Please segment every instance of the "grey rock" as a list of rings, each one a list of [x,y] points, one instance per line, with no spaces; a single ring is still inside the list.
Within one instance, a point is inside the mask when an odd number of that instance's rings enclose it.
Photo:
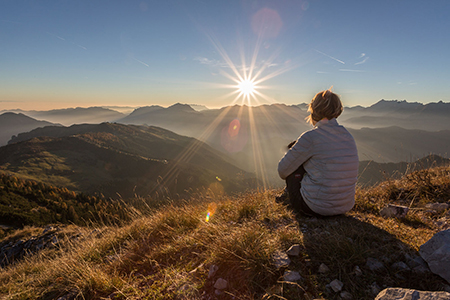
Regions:
[[[362,275],[362,271],[359,266],[355,266],[354,271],[354,272],[356,276],[360,276]]]
[[[219,267],[215,265],[211,265],[209,269],[208,278],[210,278],[214,277],[219,268],[217,268]]]
[[[222,290],[227,288],[228,283],[227,280],[226,280],[222,278],[218,278],[215,283],[214,285],[214,289],[215,288],[219,290]]]
[[[323,274],[326,273],[330,272],[330,270],[323,262],[319,267],[318,272]]]
[[[413,269],[418,266],[428,266],[426,262],[421,256],[419,256],[409,257],[408,255],[407,260],[407,264]]]
[[[387,218],[405,218],[409,210],[409,208],[405,206],[402,206],[389,204],[389,205],[381,210],[380,213],[381,216]]]
[[[342,289],[344,284],[340,281],[337,279],[336,279],[331,282],[330,281],[330,286],[334,292],[340,292]]]
[[[301,246],[298,244],[294,244],[296,245],[292,245],[286,252],[289,256],[298,256],[300,254]]]
[[[450,229],[442,231],[435,234],[431,239],[421,246],[419,252],[422,257],[427,263],[432,272],[440,276],[450,283]]]
[[[397,288],[387,288],[382,291],[376,296],[375,300],[446,300],[450,299],[450,293],[444,292],[439,292],[421,291],[409,289]]]
[[[52,227],[48,227],[42,231],[46,233],[42,233],[38,236],[33,236],[14,241],[10,241],[7,243],[0,243],[0,267],[4,267],[14,263],[20,260],[25,257],[30,256],[44,249],[49,248],[53,248],[57,244],[61,244],[55,232],[59,229]]]
[[[274,262],[277,269],[281,268],[282,267],[287,267],[291,262],[291,261],[286,253],[281,251],[276,251],[273,255]]]
[[[366,262],[366,266],[372,271],[376,271],[380,270],[384,268],[384,264],[378,260],[374,258],[371,258],[369,257]]]
[[[287,270],[284,272],[283,279],[284,281],[291,282],[295,282],[302,279],[301,275],[297,272],[295,271],[291,271]]]

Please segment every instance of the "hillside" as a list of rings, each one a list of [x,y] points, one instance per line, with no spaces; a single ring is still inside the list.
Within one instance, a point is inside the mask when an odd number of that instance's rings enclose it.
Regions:
[[[256,130],[258,135],[268,138],[274,136],[288,137],[293,134],[297,134],[298,130],[306,130],[309,126],[303,121],[307,115],[306,111],[296,106],[288,106],[283,104],[279,104],[255,106],[237,105],[224,107],[220,109],[213,109],[198,111],[195,110],[188,105],[178,103],[166,108],[158,106],[143,107],[136,110],[128,116],[116,122],[126,124],[133,124],[140,125],[144,124],[157,126],[165,128],[180,134],[191,136],[212,142],[212,144],[216,145],[221,143],[221,134],[225,127],[227,130],[229,126],[234,120],[238,120],[240,128],[250,133],[250,128]],[[223,152],[230,149],[222,148]]]
[[[227,192],[241,191],[253,186],[252,176],[233,165],[227,157],[208,146],[192,138],[180,136],[170,131],[154,127],[102,123],[98,125],[74,125],[70,127],[46,127],[19,136],[8,145],[0,148],[0,170],[25,178],[33,179],[50,184],[88,193],[98,193],[108,197],[132,198],[135,194],[143,196],[151,195],[168,196],[185,195],[198,189],[209,188]]]
[[[21,109],[20,113],[36,119],[43,120],[54,123],[62,124],[68,126],[73,124],[88,123],[92,124],[106,122],[112,122],[122,118],[126,115],[119,112],[111,109],[99,107],[90,107],[86,108],[78,107],[77,108],[57,109],[45,111],[35,111],[37,110],[23,111]]]
[[[436,291],[448,289],[448,284],[440,277],[431,273],[418,255],[418,248],[438,231],[450,227],[449,202],[443,210],[429,209],[429,203],[443,203],[450,198],[450,168],[435,168],[415,172],[399,180],[386,182],[376,187],[357,191],[355,208],[344,216],[322,219],[295,216],[288,208],[273,201],[277,191],[252,192],[233,197],[214,196],[193,198],[188,202],[174,202],[156,211],[136,218],[128,224],[120,227],[98,226],[94,227],[58,226],[44,228],[32,227],[17,231],[0,241],[0,249],[10,249],[11,245],[42,245],[43,250],[31,253],[24,259],[18,259],[0,272],[0,296],[9,299],[55,299],[59,297],[66,299],[206,299],[373,299],[384,287],[400,287]],[[404,219],[381,217],[378,211],[388,203],[410,205],[410,211]],[[275,258],[288,250],[292,245],[296,245],[297,253],[290,250],[290,262],[277,267]],[[334,291],[330,284],[336,280],[342,283],[341,291]]]
[[[399,127],[387,127],[385,128],[363,128],[359,130],[349,129],[355,140],[357,145],[360,160],[372,160],[383,163],[406,161],[410,162],[432,154],[440,155],[446,158],[450,152],[450,130],[432,131],[403,129]]]
[[[284,184],[276,172],[278,162],[285,152],[287,144],[298,137],[301,133],[312,128],[304,120],[307,115],[305,105],[289,106],[282,104],[263,105],[254,107],[234,105],[222,108],[197,111],[188,105],[178,103],[167,108],[155,105],[137,109],[118,121],[125,124],[149,125],[162,127],[183,135],[194,137],[226,155],[227,160],[244,171],[252,173],[267,186],[279,187]],[[367,120],[366,126],[370,125],[370,118],[381,120],[384,128],[364,128],[358,129],[348,128],[355,138],[361,161],[373,161],[377,164],[411,162],[432,154],[447,157],[450,152],[450,130],[440,130],[450,123],[441,118],[448,118],[448,114],[440,113],[447,110],[448,103],[431,103],[426,105],[401,101],[387,101],[383,100],[367,108],[360,107],[346,108],[338,120],[342,124],[352,126],[351,123],[346,123],[349,118],[360,117]],[[29,134],[22,134],[10,142],[16,142],[38,136],[49,135],[56,137],[67,136],[67,132],[77,133],[81,125],[64,129],[59,134],[57,129],[49,130],[35,130]],[[440,126],[433,126],[431,130],[415,129],[406,129],[396,126],[386,127],[402,119],[408,120],[421,128],[428,128],[430,119],[424,120],[421,116],[437,120]],[[385,116],[389,120],[382,120]],[[418,117],[412,117],[415,113]]]
[[[100,198],[70,191],[66,188],[60,188],[48,185],[35,181],[21,179],[13,176],[0,173],[0,224],[5,228],[17,227],[21,228],[27,225],[43,226],[54,223],[83,225],[96,223],[99,224],[120,224],[121,222],[130,220],[128,205],[126,205],[122,202],[109,199]]]
[[[399,179],[405,175],[420,170],[434,167],[449,166],[450,164],[450,159],[441,157],[436,155],[429,155],[413,162],[385,163],[378,163],[374,161],[360,161],[359,165],[358,180],[358,184],[362,186],[372,186],[384,181]]]
[[[36,128],[45,126],[56,125],[46,121],[39,121],[20,113],[7,112],[0,115],[0,146],[6,145],[9,140],[14,136],[18,134],[23,132],[27,132]]]
[[[144,124],[160,126],[181,134],[195,137],[207,143],[216,149],[228,154],[243,169],[257,174],[258,178],[274,186],[283,185],[276,172],[278,162],[285,152],[287,144],[298,137],[301,133],[312,128],[304,120],[308,114],[305,105],[289,106],[282,104],[263,105],[252,107],[238,105],[203,111],[196,111],[187,105],[177,104],[167,108],[156,106],[146,107],[138,109],[128,116],[118,121],[127,124]],[[449,103],[422,104],[383,100],[368,108],[358,107],[346,108],[337,121],[346,126],[355,138],[361,161],[372,160],[378,163],[388,163],[411,162],[431,154],[441,155],[446,158],[450,150],[449,115],[440,113],[439,109],[448,110]],[[363,127],[347,121],[356,117],[368,121]],[[403,119],[413,124],[412,129],[399,128]],[[379,124],[370,129],[370,118],[378,120]]]
[[[344,113],[341,118],[342,124],[351,128],[358,129],[366,127],[371,128],[378,128],[395,126],[407,129],[415,129],[431,131],[450,130],[450,103],[446,102],[431,103],[425,104],[413,102],[390,100],[382,100],[368,107],[353,107],[345,108]]]

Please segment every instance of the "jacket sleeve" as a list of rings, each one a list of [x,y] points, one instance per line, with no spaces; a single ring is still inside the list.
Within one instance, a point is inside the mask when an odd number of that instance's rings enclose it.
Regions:
[[[310,158],[312,154],[311,155],[312,142],[307,132],[304,132],[299,138],[294,146],[290,149],[288,151],[284,156],[279,162],[278,167],[278,171],[280,178],[284,179],[294,172],[297,168]]]

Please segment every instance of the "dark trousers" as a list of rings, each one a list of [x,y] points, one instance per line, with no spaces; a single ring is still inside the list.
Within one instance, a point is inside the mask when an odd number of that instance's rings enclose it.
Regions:
[[[311,210],[305,202],[302,196],[300,191],[302,178],[306,172],[302,164],[300,167],[286,178],[286,184],[291,206],[295,211],[309,216],[322,217],[322,215],[318,214]]]

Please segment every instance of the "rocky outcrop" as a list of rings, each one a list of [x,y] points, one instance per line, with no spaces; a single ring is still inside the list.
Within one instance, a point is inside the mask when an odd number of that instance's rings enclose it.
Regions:
[[[0,243],[0,267],[5,267],[27,256],[33,255],[40,251],[57,247],[61,247],[64,245],[63,240],[67,239],[74,242],[79,240],[80,238],[84,238],[82,233],[78,232],[69,234],[63,230],[62,226],[47,226],[41,233],[30,236],[18,238],[10,238]],[[98,234],[98,230],[94,230],[89,234]]]
[[[441,231],[434,235],[431,239],[421,246],[419,252],[422,257],[428,264],[432,272],[440,276],[450,283],[450,229]]]
[[[439,292],[421,291],[409,289],[397,288],[388,288],[381,291],[374,300],[446,300],[450,299],[450,293],[444,292]]]
[[[4,242],[0,244],[0,266],[4,267],[22,258],[27,255],[31,255],[41,250],[58,245],[59,241],[58,234],[59,228],[55,228],[50,226],[43,230],[41,235],[37,236],[33,236],[26,238],[11,241],[9,240]]]

